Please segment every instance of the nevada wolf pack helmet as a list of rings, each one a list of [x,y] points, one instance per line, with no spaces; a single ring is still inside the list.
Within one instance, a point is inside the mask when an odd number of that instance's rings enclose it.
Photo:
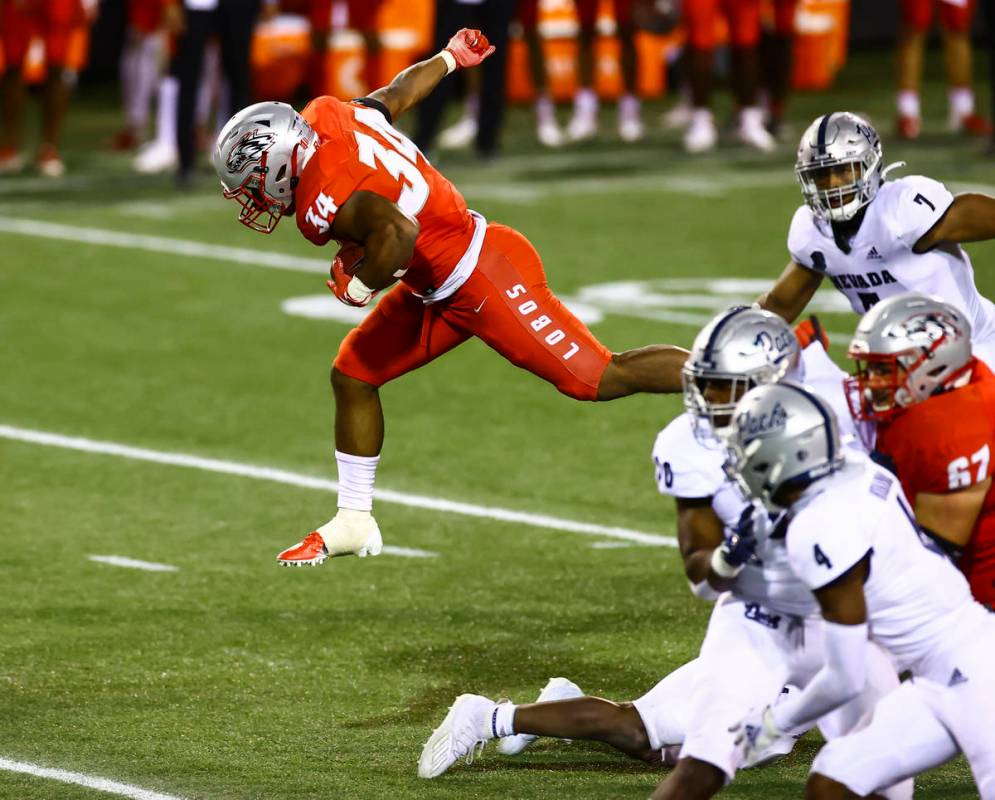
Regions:
[[[802,135],[797,154],[795,173],[805,200],[817,217],[830,222],[843,222],[851,219],[874,198],[884,177],[880,139],[876,131],[867,121],[850,112],[834,112],[822,116],[815,120]]]
[[[685,409],[691,416],[696,438],[703,442],[713,435],[721,435],[728,424],[737,401],[751,387],[778,381],[796,369],[801,349],[792,329],[781,317],[768,311],[752,307],[736,306],[721,312],[706,325],[696,337],[690,354],[682,370],[683,393]],[[730,394],[728,402],[709,402],[704,395],[705,386],[714,381],[729,382]]]
[[[261,102],[245,108],[235,114],[220,132],[212,159],[214,167],[221,181],[225,199],[235,199],[242,207],[238,220],[254,230],[270,234],[281,217],[293,209],[294,191],[304,166],[317,147],[317,137],[310,125],[288,104],[277,102]]]
[[[844,460],[836,418],[828,403],[799,384],[789,381],[753,388],[737,404],[726,442],[727,460],[724,467],[728,476],[747,498],[760,500],[768,509],[775,510],[781,508],[774,500],[780,490],[789,486],[805,484],[831,474],[843,466]]]
[[[847,395],[853,416],[860,420],[885,420],[907,407],[949,387],[969,369],[972,356],[970,323],[958,309],[939,298],[909,291],[882,300],[861,318],[847,355],[857,363],[855,375],[847,380]]]

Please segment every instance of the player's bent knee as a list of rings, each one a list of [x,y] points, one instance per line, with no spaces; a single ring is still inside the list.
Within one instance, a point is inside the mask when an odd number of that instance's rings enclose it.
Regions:
[[[340,370],[337,366],[333,366],[331,371],[330,378],[331,384],[336,394],[362,392],[377,392],[377,387],[367,382],[351,376]]]

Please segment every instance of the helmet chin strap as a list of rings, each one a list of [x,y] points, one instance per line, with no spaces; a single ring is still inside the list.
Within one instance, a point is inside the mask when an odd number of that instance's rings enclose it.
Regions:
[[[906,161],[897,161],[887,166],[882,170],[881,177],[882,183],[887,177],[887,176],[891,171],[902,168],[906,166]]]

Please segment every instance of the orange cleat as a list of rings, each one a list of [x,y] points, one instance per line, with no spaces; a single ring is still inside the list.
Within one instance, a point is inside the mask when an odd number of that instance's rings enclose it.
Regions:
[[[896,133],[899,138],[907,140],[912,140],[918,138],[921,132],[921,120],[919,117],[907,116],[902,115],[898,117],[896,124]]]
[[[302,541],[278,554],[277,561],[282,566],[317,566],[323,563],[328,557],[328,551],[322,537],[316,530],[306,536]]]

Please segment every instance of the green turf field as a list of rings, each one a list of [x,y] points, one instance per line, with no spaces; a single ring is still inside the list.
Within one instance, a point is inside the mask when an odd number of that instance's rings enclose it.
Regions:
[[[644,798],[661,775],[597,745],[542,743],[515,761],[491,753],[430,783],[416,778],[415,764],[424,740],[462,690],[529,701],[551,675],[567,675],[592,694],[631,700],[696,653],[709,609],[688,594],[676,551],[617,531],[594,534],[382,501],[375,508],[387,544],[436,555],[335,560],[316,570],[278,570],[274,554],[332,515],[336,500],[327,488],[302,486],[299,475],[334,479],[328,368],[347,323],[287,315],[283,301],[325,293],[318,260],[331,256],[301,241],[289,221],[267,239],[240,227],[207,174],[196,191],[178,194],[166,178],[139,178],[101,146],[119,122],[112,94],[87,89],[79,99],[67,138],[68,176],[53,183],[30,175],[0,179],[0,513],[0,758],[109,778],[189,800],[232,798]],[[793,145],[765,158],[724,146],[717,154],[692,160],[654,126],[663,105],[645,109],[653,132],[645,143],[626,149],[608,132],[602,144],[541,153],[531,142],[526,111],[512,113],[505,159],[482,168],[460,155],[439,162],[483,214],[523,230],[543,254],[552,287],[602,313],[593,330],[613,350],[659,341],[690,345],[699,317],[757,291],[753,284],[714,284],[718,278],[773,280],[786,261],[786,226],[800,198],[791,173]],[[655,494],[649,455],[655,433],[681,408],[679,398],[640,397],[602,406],[576,404],[472,342],[382,391],[389,429],[377,485],[386,490],[670,537],[673,507]],[[963,189],[978,185],[995,194],[995,166],[978,144],[954,139],[933,123],[917,146],[891,146],[890,61],[859,55],[831,94],[795,98],[791,140],[815,114],[840,106],[869,113],[884,135],[886,157]],[[724,797],[798,798],[818,740],[809,735],[785,763],[741,776]],[[98,798],[96,790],[2,770],[0,798]],[[948,800],[976,796],[966,764],[957,762],[921,779],[917,797]],[[995,297],[995,245],[970,246],[982,292]],[[171,453],[289,471],[288,483],[231,473],[235,467],[174,458]],[[598,283],[632,282],[655,303],[605,302]],[[176,571],[150,572],[93,562],[91,555],[114,555],[169,565]],[[941,121],[946,113],[942,86],[934,80],[925,95],[925,111]],[[857,321],[848,313],[828,313],[825,327],[846,334]],[[145,450],[109,450],[107,443]]]

